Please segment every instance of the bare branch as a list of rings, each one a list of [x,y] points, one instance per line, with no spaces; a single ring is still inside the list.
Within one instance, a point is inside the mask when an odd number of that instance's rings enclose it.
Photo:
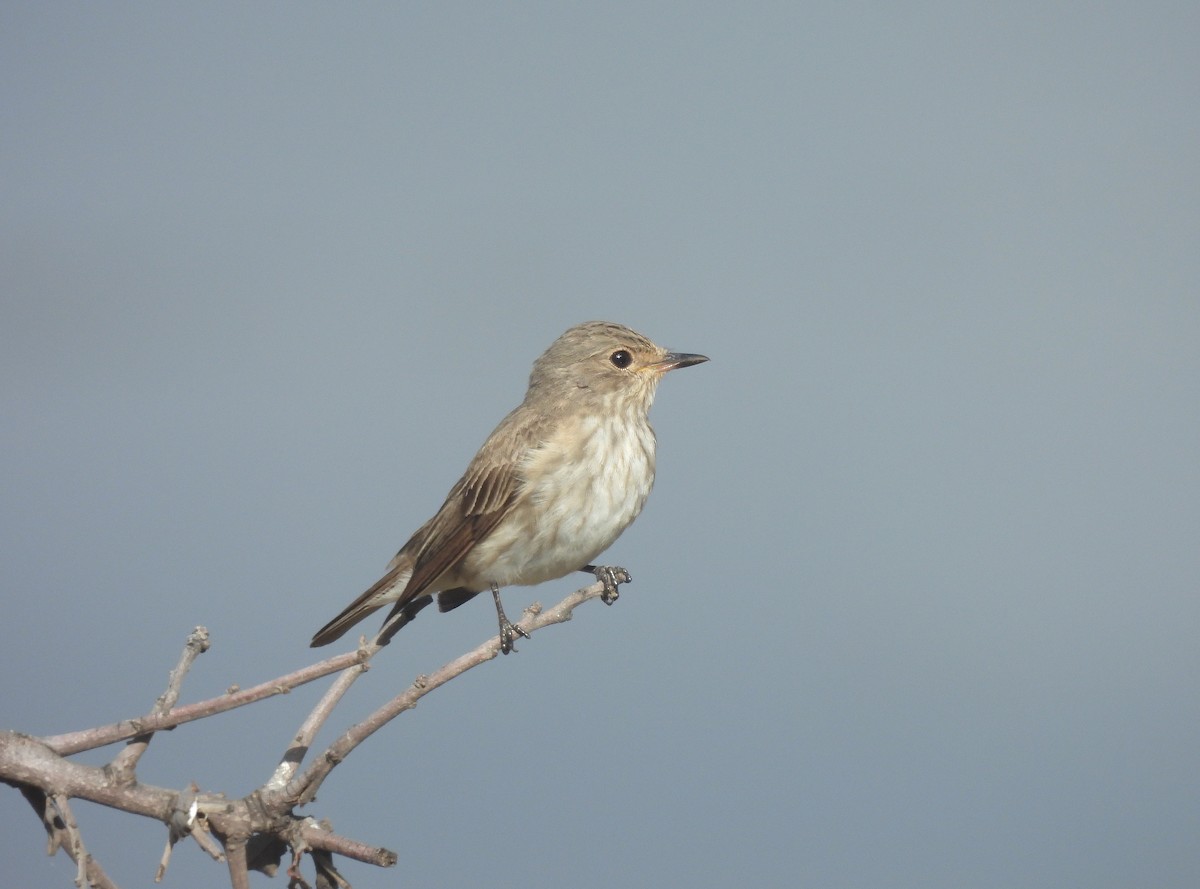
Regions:
[[[101,866],[85,850],[75,820],[65,796],[57,795],[50,797],[40,788],[23,785],[19,789],[38,815],[47,831],[47,855],[52,856],[62,847],[77,865],[76,884],[82,877],[93,889],[118,889],[117,885],[111,880]]]
[[[161,882],[169,865],[174,846],[182,839],[189,836],[216,861],[225,861],[225,854],[212,836],[208,833],[206,816],[200,812],[199,787],[193,782],[173,801],[173,808],[167,825],[168,834],[163,854],[154,879],[156,883]]]
[[[59,754],[65,756],[104,746],[151,732],[169,729],[185,723],[241,707],[272,696],[286,693],[295,688],[359,663],[360,654],[356,651],[335,656],[248,689],[232,691],[218,697],[176,708],[163,715],[150,714],[104,726],[42,738],[43,743]]]
[[[169,838],[160,859],[159,866],[154,878],[155,883],[161,882],[169,865],[173,850],[174,844]]]
[[[196,658],[209,649],[209,636],[206,627],[198,625],[188,637],[178,663],[170,673],[167,688],[157,700],[151,712],[152,716],[161,717],[168,713],[178,701],[183,680]],[[154,732],[146,732],[131,739],[126,746],[111,762],[109,768],[114,780],[119,783],[128,783],[135,780],[136,765],[149,745]]]
[[[343,671],[303,722],[283,756],[280,763],[272,777],[263,788],[267,793],[276,793],[283,790],[291,780],[311,745],[313,738],[328,719],[337,704],[355,681],[369,669],[368,660],[382,648],[377,642],[367,643],[363,641],[356,653],[359,657],[359,663]]]
[[[225,840],[225,847],[231,880],[231,889],[249,889],[249,875],[247,861],[246,839],[242,837],[230,837]]]
[[[117,885],[113,882],[95,859],[85,853],[80,865],[79,850],[83,848],[81,839],[76,843],[71,834],[73,829],[75,838],[79,836],[77,826],[64,797],[57,797],[52,801],[43,790],[23,784],[19,789],[42,821],[47,833],[47,855],[52,856],[62,847],[76,863],[78,868],[86,868],[83,872],[89,885],[98,889],[118,889]]]
[[[177,792],[138,782],[127,786],[115,786],[103,768],[87,766],[61,757],[39,739],[14,732],[0,731],[0,779],[10,784],[45,789],[50,788],[68,798],[80,798],[166,823],[172,811],[172,800],[177,796]]]
[[[79,864],[79,880],[102,889],[116,888],[85,850],[68,802],[76,797],[160,821],[171,831],[157,877],[164,873],[171,845],[188,833],[214,857],[222,857],[208,831],[221,840],[234,889],[249,885],[248,870],[274,874],[290,847],[293,884],[301,885],[298,866],[308,852],[318,870],[317,886],[348,886],[333,865],[333,853],[382,867],[396,864],[396,853],[337,835],[326,824],[295,814],[296,807],[310,803],[333,768],[367,738],[429,693],[477,665],[495,658],[501,649],[496,636],[424,677],[343,733],[301,774],[298,769],[316,734],[353,682],[367,670],[370,659],[382,648],[380,636],[356,649],[258,686],[180,708],[172,707],[185,673],[208,642],[198,627],[163,694],[148,717],[80,732],[40,739],[9,731],[0,731],[0,780],[20,788],[46,825],[50,853],[63,846]],[[178,791],[129,780],[150,733],[270,697],[338,670],[341,674],[302,723],[274,776],[264,786],[238,800],[219,793],[202,793],[194,786]],[[605,585],[599,582],[576,591],[545,612],[534,602],[517,625],[526,633],[569,620],[579,604],[604,595]],[[126,768],[86,766],[64,756],[126,738],[137,739],[115,761]]]
[[[398,857],[396,853],[386,848],[373,846],[341,836],[316,823],[313,819],[309,818],[304,821],[300,834],[305,845],[313,852],[336,853],[351,859],[381,867],[390,867],[396,864]]]
[[[219,862],[224,860],[224,853],[217,842],[208,831],[207,817],[199,813],[189,835],[196,841],[197,845],[215,860]]]
[[[77,873],[75,879],[75,885],[81,889],[86,889],[88,884],[87,871],[87,864],[89,856],[87,852],[67,798],[59,794],[55,794],[50,797],[50,801],[57,814],[63,826],[63,830],[66,839],[62,846],[69,856],[77,865]]]
[[[301,806],[313,800],[319,787],[335,766],[368,737],[406,710],[412,709],[422,697],[470,669],[496,657],[500,651],[499,638],[492,638],[471,651],[448,663],[432,674],[419,676],[409,688],[386,703],[342,735],[296,779],[287,786],[284,796]],[[549,610],[542,610],[537,602],[528,607],[517,626],[529,633],[550,625],[570,620],[575,608],[588,600],[600,597],[605,591],[604,584],[599,582],[573,593]]]
[[[27,785],[19,785],[20,792],[31,806],[40,819],[47,834],[46,856],[53,856],[62,845],[64,827],[57,815],[49,806],[49,801],[45,792],[40,788]]]

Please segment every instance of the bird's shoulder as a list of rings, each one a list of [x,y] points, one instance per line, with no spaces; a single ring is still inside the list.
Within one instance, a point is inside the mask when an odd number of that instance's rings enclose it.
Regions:
[[[531,454],[544,444],[553,434],[555,418],[545,412],[532,409],[524,402],[504,418],[481,447],[452,491],[449,499],[459,501],[463,515],[480,515],[506,508],[518,491],[524,479],[523,471]]]
[[[414,533],[395,556],[389,567],[394,567],[406,560],[419,564],[430,559],[432,553],[461,548],[459,538],[477,536],[500,521],[515,503],[524,479],[522,470],[530,453],[538,448],[553,431],[553,421],[540,412],[531,410],[523,403],[504,418],[481,447],[460,479],[452,487],[439,510]]]

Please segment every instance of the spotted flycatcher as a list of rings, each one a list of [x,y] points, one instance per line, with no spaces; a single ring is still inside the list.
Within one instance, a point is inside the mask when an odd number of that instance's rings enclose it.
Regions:
[[[499,618],[501,650],[507,654],[521,630],[506,619],[499,597],[500,586],[537,584],[578,570],[594,573],[605,585],[603,600],[610,605],[617,597],[617,583],[630,580],[626,570],[591,565],[640,513],[654,482],[656,441],[647,416],[659,382],[667,371],[708,361],[704,355],[670,352],[630,329],[612,322],[589,322],[567,329],[534,364],[524,401],[497,426],[448,495],[440,510],[407,541],[392,561],[385,575],[313,636],[312,647],[329,644],[378,608],[394,604],[379,636],[385,642],[437,595],[439,610],[448,611],[490,588]]]

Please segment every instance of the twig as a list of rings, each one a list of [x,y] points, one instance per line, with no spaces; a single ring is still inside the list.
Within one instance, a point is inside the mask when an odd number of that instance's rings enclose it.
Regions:
[[[50,800],[63,826],[62,829],[67,841],[62,843],[62,847],[76,864],[77,868],[75,883],[79,889],[84,889],[87,885],[87,861],[89,857],[67,798],[60,794],[52,794]]]
[[[60,820],[50,807],[47,795],[41,788],[24,784],[18,785],[21,793],[34,810],[40,819],[47,834],[46,856],[53,856],[62,845],[62,824]]]
[[[286,693],[295,688],[359,663],[360,654],[356,651],[332,657],[317,663],[247,689],[233,691],[217,697],[176,708],[161,716],[152,713],[145,716],[108,725],[42,738],[41,742],[61,755],[66,756],[125,740],[141,734],[169,729],[185,723],[231,710],[276,695]]]
[[[301,725],[271,778],[262,789],[267,796],[282,793],[294,776],[311,745],[313,739],[330,716],[337,704],[355,681],[369,669],[369,661],[382,647],[376,642],[362,644],[357,652],[359,663],[343,671]]]
[[[268,697],[336,671],[344,671],[303,723],[295,739],[307,746],[334,706],[379,649],[379,638],[356,649],[250,689],[136,720],[45,739],[0,730],[0,780],[20,788],[45,823],[52,853],[60,844],[84,859],[84,878],[99,889],[117,889],[86,851],[69,811],[69,798],[81,798],[170,825],[181,817],[197,842],[214,854],[208,828],[223,843],[234,889],[248,887],[250,866],[268,872],[259,860],[249,861],[247,838],[260,839],[300,856],[307,849],[318,863],[319,883],[345,884],[332,865],[331,853],[380,866],[395,865],[396,853],[339,836],[310,819],[294,815],[295,807],[309,803],[333,768],[365,739],[436,688],[499,654],[499,640],[495,637],[426,676],[342,734],[303,773],[296,774],[303,750],[290,750],[280,768],[290,767],[292,777],[283,788],[266,786],[240,799],[229,799],[222,794],[197,794],[195,812],[188,794],[136,781],[119,785],[109,769],[87,766],[65,758],[65,754],[156,731]],[[569,620],[575,608],[590,599],[603,596],[605,587],[599,582],[573,592],[548,611],[531,604],[518,624],[526,633]]]
[[[15,786],[30,787],[59,793],[69,798],[81,798],[130,813],[146,816],[165,823],[172,810],[172,801],[179,795],[174,791],[139,782],[125,786],[115,786],[103,768],[85,765],[60,756],[38,739],[18,733],[0,730],[0,779]]]
[[[176,666],[170,673],[167,688],[157,700],[150,714],[160,718],[168,713],[178,701],[183,680],[198,656],[208,650],[210,644],[207,628],[198,625],[189,636]],[[137,764],[153,737],[153,732],[148,732],[133,737],[110,764],[109,769],[116,783],[131,783],[135,778]]]
[[[301,805],[311,802],[320,786],[335,766],[368,737],[406,710],[412,709],[422,697],[470,669],[496,657],[500,651],[500,640],[494,637],[467,653],[448,663],[432,674],[419,676],[410,687],[377,709],[361,722],[353,726],[337,739],[297,778],[288,784],[283,796]],[[574,609],[588,600],[600,597],[606,588],[599,582],[574,592],[549,610],[542,610],[536,602],[527,609],[517,626],[529,633],[550,625],[570,620]]]
[[[330,830],[327,822],[318,823],[315,819],[308,817],[297,823],[290,845],[295,849],[307,850],[314,853],[336,853],[351,859],[381,867],[390,867],[395,865],[398,857],[396,853],[386,848],[369,845],[340,835]]]
[[[61,825],[61,830],[65,837],[65,841],[60,840],[62,848],[76,864],[75,885],[81,889],[92,887],[99,889],[116,889],[116,887],[87,851],[67,797],[61,794],[52,794],[49,799],[57,813],[56,826]]]
[[[231,889],[249,889],[249,880],[247,860],[246,837],[227,837],[224,843],[231,880]]]
[[[21,784],[20,791],[41,819],[47,832],[47,855],[52,856],[61,848],[78,864],[74,842],[68,834],[68,822],[62,813],[64,808],[69,813],[69,806],[59,806],[58,799],[52,803],[46,793],[38,788]],[[113,882],[95,859],[86,854],[86,875],[90,885],[98,889],[118,889],[117,885]],[[75,832],[78,837],[78,828],[76,824]],[[73,815],[70,824],[74,824]],[[61,797],[65,804],[66,797]]]
[[[207,818],[201,814],[197,818],[190,835],[203,850],[218,862],[224,860],[224,853],[216,841],[209,832]]]
[[[201,848],[217,861],[225,861],[224,853],[207,830],[207,819],[200,811],[200,802],[198,797],[199,787],[193,782],[175,800],[167,823],[168,835],[163,853],[154,879],[156,883],[161,882],[169,865],[174,846],[184,837],[191,836]]]

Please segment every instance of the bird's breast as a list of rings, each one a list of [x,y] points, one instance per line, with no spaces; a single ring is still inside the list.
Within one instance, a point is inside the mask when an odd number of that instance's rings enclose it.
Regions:
[[[483,542],[479,543],[464,567],[486,584],[534,584],[565,575],[591,562],[612,544],[641,511],[653,485],[655,461],[655,437],[643,411],[628,415],[590,416],[559,425],[548,439],[529,453],[522,468],[523,482],[517,505]]]

